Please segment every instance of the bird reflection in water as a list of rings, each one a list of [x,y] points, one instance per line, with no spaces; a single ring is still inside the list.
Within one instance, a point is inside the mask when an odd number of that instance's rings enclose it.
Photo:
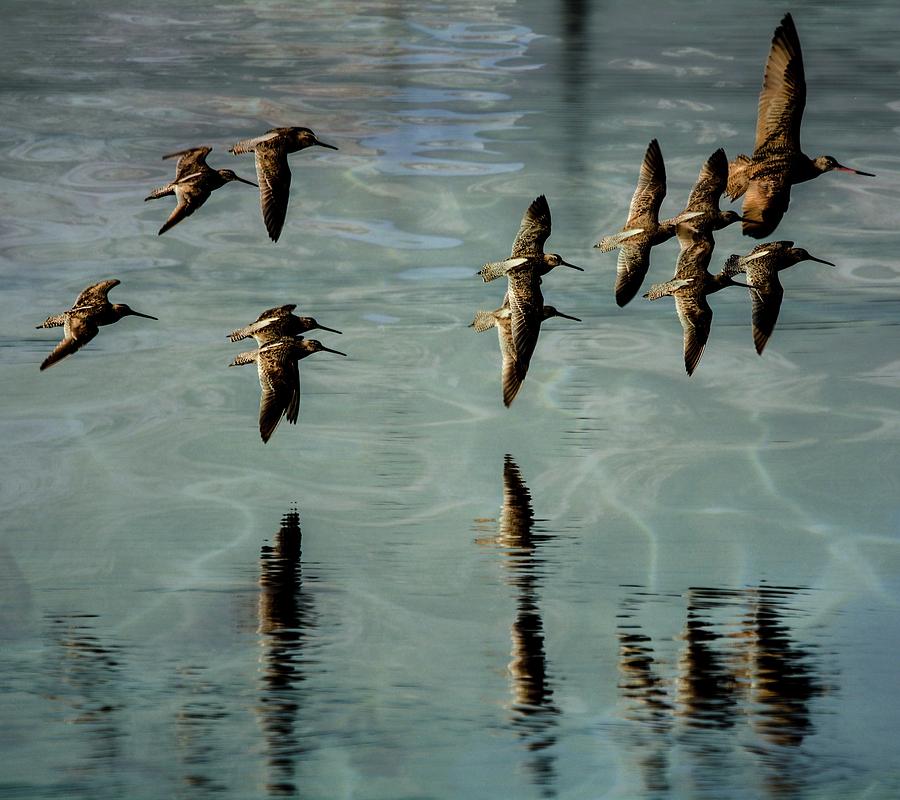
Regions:
[[[118,773],[116,766],[123,758],[123,741],[126,735],[122,728],[122,714],[125,704],[123,649],[121,645],[105,643],[94,631],[97,615],[87,614],[50,615],[52,649],[50,655],[48,695],[68,709],[63,720],[73,726],[71,735],[67,734],[67,751],[78,754],[77,766],[66,770],[67,782],[60,787],[69,796],[97,787],[98,782],[115,781]],[[88,749],[83,756],[78,748],[82,742]]]
[[[303,590],[301,574],[301,535],[299,512],[294,508],[284,516],[271,545],[265,545],[261,548],[258,608],[258,630],[262,652],[262,681],[258,711],[259,720],[268,749],[269,779],[266,788],[270,796],[295,796],[298,790],[295,781],[297,759],[307,750],[297,730],[302,707],[301,685],[307,678],[308,656],[304,653],[310,630],[316,627],[311,596]]]
[[[673,677],[664,675],[665,659],[654,659],[652,638],[641,632],[635,618],[640,606],[655,596],[637,593],[625,602],[619,623],[621,690],[625,705],[624,718],[639,725],[631,733],[646,789],[657,794],[667,792],[669,752],[675,743],[693,760],[691,774],[696,790],[723,791],[723,777],[748,765],[742,759],[749,755],[753,764],[762,764],[760,796],[793,797],[801,795],[818,770],[799,746],[815,729],[812,701],[826,690],[813,649],[800,647],[794,641],[784,618],[801,613],[790,606],[800,589],[762,586],[745,589],[692,588],[687,593],[686,617]]]
[[[532,780],[545,796],[555,796],[554,785],[556,781],[555,758],[551,750],[556,741],[555,731],[559,709],[553,704],[553,689],[544,649],[543,622],[538,603],[543,558],[539,545],[551,537],[536,530],[530,492],[524,482],[519,467],[510,455],[505,455],[503,472],[503,500],[495,536],[477,540],[481,544],[494,545],[502,549],[509,574],[506,581],[515,590],[516,612],[510,631],[512,658],[508,665],[511,696],[511,724],[520,736],[529,755],[526,765]]]

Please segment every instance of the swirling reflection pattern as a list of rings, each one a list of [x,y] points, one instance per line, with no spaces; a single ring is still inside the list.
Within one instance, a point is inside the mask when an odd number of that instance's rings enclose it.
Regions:
[[[264,545],[261,550],[258,606],[258,632],[260,636],[262,673],[257,717],[267,745],[269,774],[266,789],[270,796],[295,796],[297,789],[295,777],[297,759],[307,750],[297,729],[303,705],[302,685],[306,679],[309,660],[304,651],[311,631],[316,627],[312,598],[303,589],[301,570],[301,533],[299,512],[293,509],[285,515],[271,545]]]
[[[761,797],[802,797],[816,772],[800,745],[815,732],[813,701],[824,693],[826,684],[814,648],[797,645],[785,620],[800,613],[790,605],[800,589],[763,586],[744,589],[691,588],[686,594],[685,620],[673,675],[665,675],[665,659],[655,658],[652,638],[642,632],[636,618],[642,604],[655,598],[652,594],[636,594],[625,601],[619,623],[621,691],[624,706],[623,717],[632,724],[628,737],[646,791],[655,797],[670,790],[669,755],[676,745],[688,755],[693,790],[705,797],[722,791],[722,770],[738,769],[747,755],[758,767]]]
[[[538,603],[543,558],[539,544],[551,537],[536,530],[530,493],[512,456],[505,455],[503,471],[503,501],[498,521],[498,532],[496,537],[479,541],[498,545],[506,558],[505,565],[509,572],[507,582],[515,590],[516,614],[510,629],[511,659],[507,668],[512,698],[510,706],[512,725],[522,739],[529,756],[526,765],[532,780],[545,796],[555,796],[556,768],[552,749],[556,742],[557,718],[561,710],[553,703],[553,684],[544,649],[544,626]]]

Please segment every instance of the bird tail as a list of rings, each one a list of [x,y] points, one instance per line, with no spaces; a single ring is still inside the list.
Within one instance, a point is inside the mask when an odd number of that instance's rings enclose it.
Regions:
[[[258,355],[258,349],[253,351],[244,352],[235,356],[234,360],[228,366],[237,366],[255,362]]]
[[[637,228],[633,229],[629,229],[603,238],[594,246],[604,252],[608,252],[622,245],[628,239],[642,232],[643,228]]]
[[[475,332],[483,332],[495,326],[496,322],[493,312],[485,311],[477,311],[473,321],[469,326],[474,328]]]
[[[726,187],[726,193],[732,200],[736,200],[746,192],[749,184],[749,169],[751,162],[750,157],[740,153],[729,165],[729,172]]]
[[[36,326],[37,329],[62,326],[65,324],[66,314],[60,314],[58,315],[50,316],[40,325]]]
[[[685,279],[675,279],[662,283],[652,285],[644,297],[650,300],[655,300],[672,294],[679,289],[693,282],[693,278],[687,278]]]
[[[145,198],[144,197],[145,202],[149,200],[158,198],[173,194],[175,191],[175,186],[174,182],[169,184],[153,189],[149,195]]]

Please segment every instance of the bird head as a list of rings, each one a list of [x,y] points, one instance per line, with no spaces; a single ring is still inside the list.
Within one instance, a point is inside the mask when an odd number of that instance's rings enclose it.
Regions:
[[[834,157],[825,155],[813,159],[813,163],[817,171],[821,173],[834,170],[847,172],[870,177],[875,177],[874,174],[865,172],[841,165]]]
[[[113,304],[113,308],[118,318],[131,315],[150,319],[154,320],[158,320],[158,318],[138,312],[132,309],[126,304]]]
[[[317,340],[303,340],[303,345],[308,352],[312,353],[321,351],[328,352],[343,356],[347,356],[347,354],[340,351],[334,350],[324,346]]]
[[[338,150],[336,146],[320,141],[311,129],[304,127],[295,127],[294,131],[296,142],[300,149],[318,145],[329,149]]]
[[[225,182],[238,181],[258,188],[258,184],[254,183],[251,181],[241,178],[233,171],[229,169],[221,169],[216,171]]]
[[[791,263],[797,263],[801,261],[810,260],[830,266],[836,266],[835,264],[813,256],[806,250],[802,248],[791,247],[788,252]]]
[[[574,265],[567,262],[559,255],[555,253],[544,253],[543,258],[544,262],[548,268],[552,268],[561,265],[580,271],[584,271],[583,268]]]

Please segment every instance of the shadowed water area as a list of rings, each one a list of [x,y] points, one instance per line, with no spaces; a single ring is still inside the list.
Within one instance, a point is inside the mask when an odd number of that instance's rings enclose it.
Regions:
[[[900,795],[897,736],[900,575],[900,273],[896,217],[900,194],[900,94],[896,11],[891,4],[763,4],[421,3],[62,3],[16,4],[0,30],[0,272],[3,282],[0,346],[0,798],[545,798],[884,798]],[[772,32],[790,9],[803,47],[808,93],[802,145],[878,177],[830,173],[797,187],[775,238],[791,240],[837,267],[803,262],[780,275],[785,292],[777,327],[761,358],[754,352],[747,290],[730,288],[712,296],[713,330],[696,373],[685,376],[680,325],[670,298],[615,306],[615,256],[592,246],[623,225],[647,142],[658,138],[669,178],[663,216],[679,212],[703,162],[720,145],[730,157],[752,151],[759,89]],[[497,335],[468,329],[476,310],[499,307],[506,280],[485,284],[474,275],[484,262],[507,258],[523,212],[538,194],[547,195],[554,224],[547,247],[586,272],[558,268],[543,278],[544,301],[582,320],[547,319],[519,396],[503,408]],[[164,153],[210,144],[209,165],[255,180],[252,156],[227,153],[233,143],[281,125],[306,125],[339,150],[311,148],[289,156],[293,179],[286,223],[277,245],[267,238],[255,188],[228,183],[187,220],[157,237],[174,199],[142,200],[175,174]],[[309,334],[348,355],[304,358],[299,421],[261,443],[257,420],[260,391],[253,367],[226,368],[253,340],[231,344],[226,334],[286,302],[344,334]],[[34,329],[93,282],[121,279],[109,296],[159,320],[125,317],[62,363],[38,372],[62,329]],[[733,226],[718,232],[710,270],[757,244]],[[676,241],[655,247],[645,286],[673,277]]]

